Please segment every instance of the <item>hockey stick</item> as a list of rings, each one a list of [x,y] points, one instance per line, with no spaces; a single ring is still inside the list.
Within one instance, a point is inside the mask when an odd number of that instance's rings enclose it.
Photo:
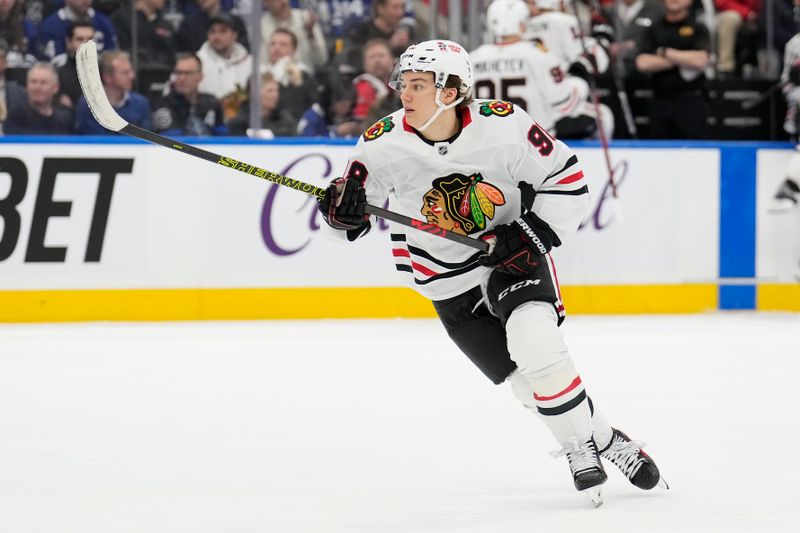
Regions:
[[[263,179],[276,184],[297,190],[321,199],[325,194],[325,189],[228,157],[222,156],[209,151],[168,138],[128,123],[112,107],[105,93],[100,76],[95,42],[91,40],[80,46],[76,54],[77,71],[81,87],[94,118],[106,129],[121,133],[165,147]],[[366,209],[367,213],[420,231],[474,248],[485,252],[489,252],[489,243],[452,232],[439,226],[408,217],[367,203]]]
[[[752,98],[742,101],[740,105],[743,110],[748,110],[758,105],[768,99],[773,94],[781,90],[791,83],[788,79],[774,84],[754,98]]]
[[[618,199],[617,185],[615,179],[613,165],[610,156],[608,142],[603,125],[597,88],[596,79],[599,75],[596,63],[592,58],[586,45],[585,36],[584,32],[579,20],[576,15],[581,47],[584,55],[591,67],[591,71],[587,77],[589,86],[590,95],[595,112],[595,120],[606,165],[613,198]]]

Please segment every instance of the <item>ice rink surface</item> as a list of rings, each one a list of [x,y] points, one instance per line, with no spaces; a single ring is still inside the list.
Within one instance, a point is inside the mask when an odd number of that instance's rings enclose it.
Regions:
[[[571,316],[564,325],[567,340],[591,397],[615,425],[646,445],[673,489],[644,492],[632,486],[609,464],[604,506],[596,510],[573,488],[565,458],[553,460],[546,453],[558,447],[541,422],[521,407],[506,386],[494,387],[452,346],[436,320],[27,325],[0,325],[0,533],[271,533],[398,532],[407,533],[650,532],[800,532],[800,417],[796,382],[800,363],[800,314],[718,313],[686,316]]]

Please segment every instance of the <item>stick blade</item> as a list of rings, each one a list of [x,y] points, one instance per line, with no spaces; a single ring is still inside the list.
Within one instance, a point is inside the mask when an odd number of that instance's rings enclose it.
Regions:
[[[118,132],[129,124],[114,109],[110,103],[103,88],[99,70],[96,44],[93,39],[79,46],[76,55],[77,72],[80,84],[88,105],[95,119],[104,127],[112,131]]]

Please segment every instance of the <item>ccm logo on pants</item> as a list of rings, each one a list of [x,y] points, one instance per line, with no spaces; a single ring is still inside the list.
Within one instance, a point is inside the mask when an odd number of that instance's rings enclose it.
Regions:
[[[524,280],[514,284],[503,290],[498,296],[498,302],[510,293],[527,286],[540,284],[540,279],[530,280],[529,278],[528,280]]]

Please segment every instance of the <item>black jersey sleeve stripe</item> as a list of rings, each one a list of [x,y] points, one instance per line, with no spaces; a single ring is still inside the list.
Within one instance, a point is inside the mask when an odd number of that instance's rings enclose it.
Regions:
[[[584,185],[584,186],[578,189],[574,190],[538,190],[536,194],[566,195],[576,195],[588,194],[588,186]]]
[[[390,237],[392,241],[406,241],[406,235],[404,234],[392,233],[391,232]]]
[[[466,259],[466,260],[459,263],[449,263],[436,258],[425,250],[411,245],[409,245],[408,249],[410,253],[428,260],[440,266],[450,269],[459,269],[474,263],[483,252],[478,252]]]
[[[480,263],[476,262],[464,268],[432,276],[424,280],[421,280],[415,277],[414,280],[415,284],[421,285],[425,285],[434,281],[438,280],[457,276],[471,271],[480,266]]]
[[[402,264],[395,264],[395,266],[396,270],[401,271],[412,273],[413,271],[412,267],[410,265]]]
[[[550,175],[545,179],[543,183],[557,176],[565,171],[574,165],[578,163],[577,155],[573,154],[567,161],[561,169]]]

